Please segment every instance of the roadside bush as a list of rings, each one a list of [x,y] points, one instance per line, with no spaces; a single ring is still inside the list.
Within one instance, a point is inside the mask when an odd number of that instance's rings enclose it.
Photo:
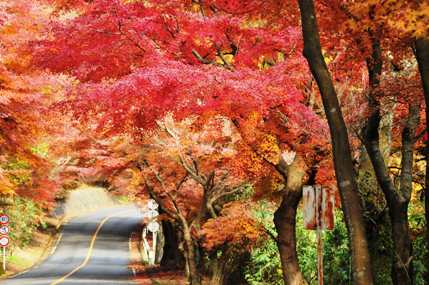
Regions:
[[[45,226],[42,220],[43,214],[44,214],[41,208],[34,202],[28,199],[17,197],[14,200],[13,205],[9,206],[5,211],[9,216],[10,220],[10,231],[11,245],[10,247],[12,250],[16,247],[24,247],[31,241],[33,233],[38,226]]]
[[[336,211],[335,230],[325,233],[324,242],[324,260],[325,280],[326,284],[350,284],[350,257],[348,249],[347,231],[343,220],[342,211]],[[245,269],[245,277],[248,283],[252,285],[260,285],[264,284],[277,285],[284,285],[279,255],[276,243],[273,239],[268,239],[261,242],[259,246],[253,249],[251,253],[251,258]],[[297,217],[297,251],[302,272],[310,284],[317,284],[317,266],[316,235],[315,231],[311,231],[304,229],[302,211],[299,209]],[[273,217],[274,209],[270,209],[267,203],[261,203],[261,206],[255,210],[255,216],[265,227],[269,231],[275,236],[277,235],[273,222]]]

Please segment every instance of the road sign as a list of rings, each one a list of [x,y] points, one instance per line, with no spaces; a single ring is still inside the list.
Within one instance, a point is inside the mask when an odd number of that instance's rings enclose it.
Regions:
[[[149,199],[147,205],[148,209],[151,210],[157,210],[159,206],[157,202],[155,200],[151,199]]]
[[[3,261],[2,263],[3,271],[6,272],[6,247],[8,246],[9,242],[9,237],[7,236],[0,236],[0,247],[2,248],[3,254]]]
[[[0,226],[0,235],[7,235],[9,232],[9,227],[6,225],[2,226]]]
[[[313,186],[303,186],[303,198],[304,220],[304,228],[311,230],[332,230],[334,227],[334,217],[335,197],[332,191],[319,185]]]
[[[143,213],[143,216],[149,219],[151,219],[156,217],[160,214],[155,210],[149,210],[151,211],[147,211]]]
[[[9,223],[9,219],[8,215],[4,214],[0,214],[0,224],[7,224]]]
[[[160,227],[159,223],[155,221],[153,221],[149,223],[147,227],[150,232],[154,233],[159,231]]]
[[[318,184],[314,186],[304,186],[303,189],[304,222],[304,228],[312,230],[317,230],[316,234],[317,236],[317,262],[318,284],[323,285],[324,280],[323,263],[323,230],[332,230],[334,227],[334,216],[335,198],[333,193],[328,188],[324,188]]]
[[[0,236],[0,247],[7,247],[9,244],[9,237],[7,236]]]

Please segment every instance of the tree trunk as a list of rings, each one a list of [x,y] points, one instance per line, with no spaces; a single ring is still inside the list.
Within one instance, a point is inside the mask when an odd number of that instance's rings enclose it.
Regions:
[[[296,218],[297,208],[302,196],[302,179],[305,173],[304,169],[300,166],[301,160],[298,156],[293,163],[281,172],[286,180],[286,191],[284,195],[280,206],[276,211],[274,217],[274,221],[278,235],[277,239],[277,243],[280,255],[284,280],[286,285],[306,285],[307,283],[299,267],[298,258],[296,248]]]
[[[391,275],[393,283],[402,285],[412,284],[412,270],[410,259],[412,247],[409,235],[408,220],[408,204],[411,198],[412,180],[413,155],[415,136],[415,132],[418,122],[418,106],[410,105],[408,119],[402,135],[402,153],[401,180],[399,192],[396,188],[391,178],[382,152],[380,146],[380,139],[379,130],[381,119],[380,108],[380,104],[378,100],[380,79],[382,72],[382,57],[380,43],[377,38],[372,38],[372,56],[367,61],[370,88],[369,101],[369,105],[371,112],[363,131],[364,144],[373,166],[378,183],[384,194],[389,210],[389,215],[391,222],[391,230],[394,246],[393,261]]]
[[[296,239],[295,235],[296,221],[296,214],[298,205],[302,195],[302,190],[295,193],[288,193],[284,195],[280,207],[275,211],[274,221],[278,235],[277,242],[280,255],[284,280],[286,285],[299,285],[308,284],[302,274],[299,266],[296,248]]]
[[[408,203],[402,202],[404,203],[398,203],[395,209],[392,212],[389,207],[390,216],[392,220],[392,229],[394,245],[394,261],[392,271],[392,278],[393,284],[400,285],[413,284],[411,258],[410,260],[412,249],[411,241],[409,235],[409,230],[407,218],[408,208]]]
[[[367,149],[373,163],[374,171],[376,172],[377,180],[385,194],[388,205],[392,228],[392,237],[394,244],[394,261],[392,271],[392,279],[394,284],[402,285],[411,284],[411,269],[409,261],[411,254],[411,243],[409,235],[408,220],[407,216],[409,199],[401,198],[395,196],[396,190],[392,182],[386,169],[379,150],[376,150],[377,147],[374,143],[366,142]]]
[[[408,204],[411,198],[412,184],[413,153],[415,138],[415,132],[418,122],[419,109],[418,105],[410,105],[408,119],[402,135],[402,151],[401,180],[399,192],[396,188],[390,176],[382,154],[380,150],[378,128],[380,120],[380,111],[378,106],[376,106],[367,123],[364,134],[364,143],[371,161],[379,184],[385,196],[388,205],[392,228],[392,237],[394,244],[394,261],[392,271],[392,279],[394,284],[403,285],[412,284],[412,269],[410,259],[412,251],[412,246],[409,234],[408,219]],[[374,99],[370,97],[371,102],[375,103]]]
[[[321,49],[319,33],[316,18],[314,4],[312,0],[299,0],[304,41],[304,55],[307,59],[312,73],[316,80],[321,94],[326,116],[329,124],[331,136],[336,176],[341,198],[344,215],[349,235],[350,242],[354,284],[359,285],[369,285],[373,283],[370,258],[365,231],[365,227],[360,199],[358,192],[356,180],[351,154],[348,136],[348,132],[344,121],[330,73],[325,62]]]
[[[402,206],[401,211],[395,211],[397,215],[402,212],[402,216],[400,217],[400,222],[397,226],[395,222],[392,226],[394,232],[393,237],[398,255],[403,269],[399,271],[398,265],[394,266],[402,275],[396,284],[404,284],[405,277],[407,277],[411,285],[413,283],[412,252],[412,244],[410,239],[408,219],[408,205],[411,198],[413,186],[414,147],[416,140],[416,132],[420,119],[420,104],[413,102],[409,104],[407,121],[402,133],[402,149],[400,185],[400,191],[401,197],[399,206]]]
[[[418,63],[421,78],[424,91],[425,104],[426,116],[426,135],[429,135],[429,37],[417,39],[415,44],[416,52],[416,56]],[[426,164],[425,187],[425,208],[426,224],[427,244],[427,248],[429,248],[429,140],[427,138],[425,148]],[[429,268],[429,255],[426,259],[426,267]],[[427,270],[426,280],[429,280],[429,270]]]
[[[210,280],[209,284],[212,285],[222,285],[224,284],[225,276],[225,267],[223,263],[217,258],[215,259],[214,259],[210,265],[211,269],[210,276]]]
[[[360,158],[359,167],[359,190],[365,198],[364,203],[365,213],[367,217],[367,235],[373,268],[375,283],[392,284],[393,268],[385,265],[388,264],[393,265],[393,250],[384,250],[392,248],[392,232],[391,221],[384,192],[381,190],[370,158],[364,143]],[[373,126],[372,130],[379,136],[376,145],[384,161],[388,162],[390,154],[391,136],[393,113],[394,108],[391,104],[382,106],[387,113],[383,118],[380,117],[378,100],[374,99],[378,97],[380,79],[383,65],[381,47],[379,40],[370,29],[368,33],[371,39],[372,45],[372,55],[366,59],[369,77],[370,89],[370,96],[368,104],[373,112],[369,117],[362,132],[364,137],[367,134],[368,126]],[[373,17],[372,10],[369,17]]]
[[[384,194],[378,184],[377,179],[372,166],[371,161],[364,146],[362,146],[359,161],[359,172],[358,184],[361,195],[365,197],[364,202],[366,229],[373,273],[374,273],[374,284],[393,284],[391,277],[392,275],[392,266],[385,266],[393,264],[393,246],[391,221],[386,201]],[[390,148],[390,142],[383,141],[380,137],[380,146],[384,158],[387,164],[389,154],[386,148]],[[391,128],[379,128],[380,136],[385,138],[391,134]]]
[[[164,253],[161,262],[161,267],[176,269],[184,267],[184,258],[180,251],[178,250],[179,246],[179,239],[176,230],[174,226],[171,222],[167,221],[163,221],[162,224],[165,238]]]
[[[197,263],[197,256],[195,250],[195,246],[191,235],[190,228],[186,225],[188,224],[183,224],[183,228],[184,248],[186,261],[188,270],[189,270],[188,279],[188,284],[191,285],[202,285],[201,281],[202,281],[200,272],[199,271]]]

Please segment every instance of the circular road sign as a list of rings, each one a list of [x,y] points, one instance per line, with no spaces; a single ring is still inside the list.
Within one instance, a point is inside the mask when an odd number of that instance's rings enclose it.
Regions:
[[[9,237],[5,236],[0,236],[0,247],[4,247],[8,246],[9,242]]]
[[[160,228],[160,227],[159,223],[158,223],[154,221],[152,222],[150,222],[147,227],[149,231],[155,233],[153,232],[158,232]]]
[[[149,210],[151,211],[148,211],[144,213],[144,217],[151,219],[156,217],[160,214],[158,212],[154,210]]]
[[[7,224],[9,222],[9,218],[8,215],[4,214],[0,214],[0,224]]]
[[[149,199],[147,203],[147,206],[150,210],[154,210],[158,209],[159,206],[157,202],[153,199]]]
[[[0,226],[0,235],[7,235],[9,232],[9,227],[5,225],[4,226]]]

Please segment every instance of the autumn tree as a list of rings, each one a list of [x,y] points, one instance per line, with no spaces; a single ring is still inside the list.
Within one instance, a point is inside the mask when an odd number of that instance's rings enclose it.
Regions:
[[[419,65],[420,74],[423,86],[425,102],[426,110],[426,132],[428,135],[429,131],[427,125],[429,121],[429,58],[429,39],[427,36],[418,38],[415,43],[416,55],[417,60]],[[425,199],[426,222],[427,242],[428,247],[429,245],[429,191],[427,190],[429,186],[429,162],[429,142],[427,139],[426,144],[425,152],[426,158]]]
[[[230,167],[237,166],[236,158],[240,159],[236,154],[237,150],[234,145],[238,139],[237,134],[233,133],[225,119],[220,118],[216,120],[209,121],[200,131],[192,132],[187,121],[176,125],[170,118],[159,123],[161,130],[150,138],[140,160],[144,183],[145,187],[153,198],[158,201],[168,216],[178,224],[183,241],[183,250],[186,262],[186,270],[188,278],[190,284],[201,284],[202,274],[204,270],[202,257],[206,254],[201,249],[206,248],[209,253],[220,249],[221,254],[209,254],[210,282],[214,284],[227,284],[229,275],[237,267],[240,256],[244,253],[242,247],[247,243],[251,246],[259,237],[261,232],[249,211],[239,212],[248,202],[236,199],[244,194],[247,185],[244,177],[240,177],[240,172]],[[222,225],[223,230],[220,234],[214,225]]]
[[[338,101],[336,92],[333,84],[332,79],[322,54],[314,5],[313,1],[304,1],[299,1],[302,20],[302,24],[304,40],[304,55],[306,56],[313,74],[318,84],[323,100],[326,116],[330,126],[336,174],[338,185],[342,198],[342,204],[345,215],[351,242],[353,270],[353,277],[355,284],[372,284],[373,280],[364,223],[362,213],[351,155],[347,130]]]
[[[48,155],[51,138],[61,129],[58,114],[50,111],[51,106],[62,99],[65,90],[71,82],[66,76],[49,74],[33,68],[31,64],[32,55],[28,47],[29,42],[41,38],[49,21],[49,6],[47,2],[41,1],[21,1],[3,1],[0,6],[0,39],[2,43],[0,50],[1,55],[0,66],[0,95],[2,99],[0,105],[2,116],[0,125],[1,133],[1,140],[0,145],[4,178],[8,178],[4,185],[8,185],[8,192],[32,198],[42,203],[53,201],[55,192],[58,188],[55,176],[49,175],[56,164]]]
[[[420,100],[421,91],[416,86],[417,78],[413,70],[413,65],[409,66],[412,59],[409,46],[412,41],[412,34],[403,31],[402,24],[424,11],[424,7],[417,3],[407,3],[400,1],[393,4],[381,3],[372,3],[368,1],[359,1],[355,3],[339,2],[329,6],[331,10],[335,11],[340,19],[344,19],[337,35],[331,35],[335,37],[345,32],[347,39],[351,33],[350,44],[355,47],[350,49],[355,54],[353,58],[366,62],[368,78],[368,86],[363,86],[368,93],[368,101],[369,115],[363,127],[362,134],[363,141],[375,172],[376,177],[386,199],[392,224],[392,238],[395,245],[394,260],[392,270],[392,280],[397,284],[407,284],[412,282],[411,256],[412,255],[407,213],[412,189],[412,171],[414,163],[413,158],[415,145],[418,139],[416,131],[419,126]],[[402,156],[400,186],[395,186],[390,174],[380,143],[380,126],[383,108],[387,110],[392,99],[400,103],[391,111],[400,110],[400,106],[405,100],[409,112],[402,113],[405,122],[402,131],[402,141],[400,145]],[[424,22],[424,18],[420,18],[413,27],[412,33],[419,32],[419,25]],[[404,9],[408,12],[403,14]]]
[[[254,111],[264,116],[282,106],[283,118],[293,118],[289,123],[285,121],[284,125],[295,132],[298,120],[319,120],[303,103],[304,99],[300,83],[308,80],[308,74],[302,58],[295,48],[300,45],[298,28],[293,26],[280,30],[274,26],[268,26],[254,18],[245,16],[230,17],[225,14],[229,10],[218,4],[216,9],[209,2],[207,7],[197,3],[190,5],[177,1],[169,1],[147,6],[139,2],[125,4],[119,1],[95,1],[71,11],[69,19],[57,21],[53,30],[54,39],[33,43],[36,64],[54,71],[67,71],[86,83],[71,92],[69,103],[82,122],[97,113],[101,129],[109,130],[104,134],[127,133],[138,139],[142,130],[155,126],[155,121],[170,111],[179,119],[195,114],[214,113],[241,121]],[[286,14],[287,5],[258,5],[254,8],[268,8],[272,11],[282,11]],[[293,280],[290,273],[299,274],[294,260],[292,271],[285,270],[286,280]],[[293,208],[297,206],[299,200],[300,186],[295,186],[297,194]],[[283,237],[293,233],[294,226],[282,231]],[[293,212],[284,223],[294,222]],[[285,246],[280,252],[288,255],[289,247]],[[303,134],[302,144],[306,143],[309,134]],[[302,112],[301,116],[294,114],[297,107]],[[286,74],[283,70],[294,70],[294,74]],[[228,8],[241,8],[237,5]]]

